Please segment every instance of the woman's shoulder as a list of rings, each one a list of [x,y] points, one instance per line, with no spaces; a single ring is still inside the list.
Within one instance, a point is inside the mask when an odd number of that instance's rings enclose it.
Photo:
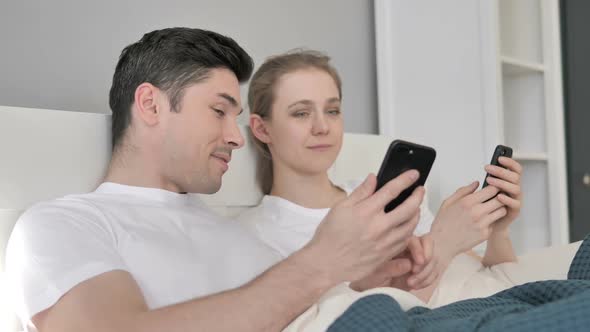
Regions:
[[[351,179],[343,181],[342,181],[335,183],[334,184],[346,192],[347,195],[349,195],[359,186],[363,183],[364,179]]]
[[[280,197],[275,196],[265,195],[257,206],[253,207],[242,212],[237,218],[239,222],[244,223],[249,226],[262,227],[266,225],[274,228],[283,226],[290,227],[301,223],[306,224],[313,220],[321,220],[328,213],[329,209],[317,209],[307,208]]]
[[[262,200],[258,205],[248,208],[243,211],[237,215],[236,220],[244,225],[251,226],[258,222],[258,221],[267,217],[268,212],[265,212],[265,202]]]

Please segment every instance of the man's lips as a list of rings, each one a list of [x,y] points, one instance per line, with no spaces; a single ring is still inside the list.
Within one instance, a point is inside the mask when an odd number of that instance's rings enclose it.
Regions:
[[[213,153],[211,156],[219,162],[222,167],[223,171],[223,172],[227,171],[229,167],[228,163],[230,162],[231,158],[232,157],[228,154],[222,153]]]
[[[308,149],[315,150],[323,150],[328,149],[332,147],[332,145],[328,144],[316,144],[318,145],[313,145],[308,147]]]
[[[229,154],[223,153],[213,153],[212,156],[222,160],[226,163],[229,163],[231,160],[231,156]]]

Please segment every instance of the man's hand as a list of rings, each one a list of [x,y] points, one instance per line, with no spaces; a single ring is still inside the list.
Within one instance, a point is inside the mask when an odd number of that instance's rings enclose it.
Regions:
[[[384,263],[368,276],[358,281],[351,283],[350,287],[355,290],[362,291],[377,287],[393,287],[409,291],[415,289],[420,289],[428,286],[437,279],[440,271],[437,270],[437,262],[433,260],[434,245],[433,241],[428,234],[421,237],[412,236],[409,241],[407,249],[395,258]]]
[[[406,172],[389,182],[375,193],[376,179],[372,174],[347,198],[334,206],[320,225],[311,241],[298,254],[304,256],[308,267],[326,276],[336,284],[343,281],[360,280],[377,270],[381,265],[402,253],[407,248],[410,238],[419,220],[419,209],[424,193],[424,188],[420,187],[415,190],[410,197],[394,210],[388,213],[384,213],[384,207],[418,179],[418,171],[412,170]],[[384,265],[383,269],[388,270]]]
[[[394,287],[406,290],[408,290],[406,281],[412,269],[412,262],[410,258],[394,258],[394,259],[387,261],[378,267],[374,272],[367,276],[350,284],[350,288],[357,291],[363,291],[374,288],[381,287]]]

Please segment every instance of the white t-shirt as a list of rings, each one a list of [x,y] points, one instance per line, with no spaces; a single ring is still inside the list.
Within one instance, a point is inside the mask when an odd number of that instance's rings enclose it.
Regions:
[[[128,271],[138,284],[150,309],[163,307],[240,286],[251,280],[281,259],[279,255],[254,236],[243,226],[210,212],[195,195],[181,194],[159,189],[127,186],[113,183],[104,183],[93,193],[70,196],[36,205],[24,213],[16,224],[7,248],[7,270],[16,301],[17,312],[24,324],[28,323],[31,317],[56,303],[60,297],[81,282],[108,271],[121,270]]]
[[[284,258],[301,248],[310,241],[320,223],[329,211],[329,208],[315,209],[303,207],[281,197],[265,195],[258,206],[243,212],[237,217],[240,223],[247,225],[249,229],[268,245],[280,253]],[[434,217],[427,206],[426,196],[421,207],[421,216],[414,234],[421,235],[428,233],[432,225]],[[338,186],[349,195],[362,181],[351,181]]]

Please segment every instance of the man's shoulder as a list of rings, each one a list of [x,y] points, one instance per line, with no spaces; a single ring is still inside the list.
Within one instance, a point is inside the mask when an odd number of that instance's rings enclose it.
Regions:
[[[100,219],[102,214],[100,210],[94,203],[95,199],[93,193],[88,193],[84,194],[74,194],[49,200],[38,202],[27,209],[19,218],[17,225],[36,224],[50,222],[66,222],[72,220],[76,220],[81,221],[89,219]]]

